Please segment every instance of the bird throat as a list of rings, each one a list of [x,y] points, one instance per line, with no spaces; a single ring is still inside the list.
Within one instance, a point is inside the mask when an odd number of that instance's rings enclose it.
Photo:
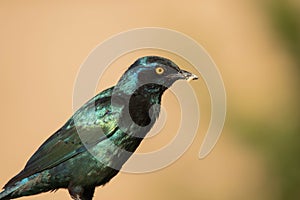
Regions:
[[[166,89],[165,87],[160,85],[154,84],[148,84],[138,88],[131,96],[129,102],[129,106],[128,108],[130,116],[134,123],[135,123],[140,126],[144,127],[149,125],[155,122],[159,114],[162,94]]]

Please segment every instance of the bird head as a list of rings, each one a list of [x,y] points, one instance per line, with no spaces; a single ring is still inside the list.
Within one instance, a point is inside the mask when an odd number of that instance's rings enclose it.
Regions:
[[[115,88],[115,92],[116,91],[123,93],[127,95],[132,95],[136,90],[140,89],[145,90],[147,94],[161,94],[167,89],[175,82],[178,80],[195,80],[199,78],[197,76],[187,71],[180,69],[175,63],[170,60],[166,58],[155,56],[146,56],[138,59],[130,66],[120,79],[118,83]]]
[[[149,130],[159,115],[160,106],[154,106],[152,105],[160,104],[162,95],[172,84],[178,80],[194,80],[198,78],[197,76],[187,71],[180,69],[175,63],[168,59],[156,56],[146,56],[138,59],[132,64],[122,76],[117,84],[114,88],[112,96],[112,108],[117,109],[122,108],[122,114],[120,120],[119,125],[125,133],[133,122],[140,127],[145,127],[145,130]],[[147,131],[136,132],[143,136]]]

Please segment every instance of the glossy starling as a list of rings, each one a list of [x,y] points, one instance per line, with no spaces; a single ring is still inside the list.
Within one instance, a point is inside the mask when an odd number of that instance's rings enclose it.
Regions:
[[[181,79],[188,80],[194,80],[198,77],[189,72],[182,70],[175,64],[171,61],[165,58],[154,56],[141,57],[131,65],[122,76],[116,85],[103,91],[90,100],[79,109],[64,125],[42,144],[29,160],[23,170],[9,181],[4,187],[4,189],[0,194],[0,200],[4,200],[27,196],[49,191],[54,191],[60,188],[67,188],[72,198],[79,200],[91,200],[96,186],[104,185],[118,173],[122,166],[139,145],[147,133],[151,129],[159,114],[162,94],[176,81]],[[153,105],[159,105],[152,109]]]

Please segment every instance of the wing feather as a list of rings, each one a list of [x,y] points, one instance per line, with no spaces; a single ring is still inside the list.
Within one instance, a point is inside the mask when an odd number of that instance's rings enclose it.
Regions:
[[[89,143],[96,144],[109,137],[114,133],[117,128],[117,124],[116,120],[112,120],[108,123],[103,123],[105,116],[111,114],[109,109],[110,101],[110,96],[113,88],[111,88],[102,92],[82,106],[62,128],[57,131],[43,143],[27,162],[23,170],[6,184],[4,188],[12,186],[17,182],[25,178],[44,170],[52,168],[87,150],[83,143],[90,145]],[[87,137],[79,137],[78,130]],[[99,137],[99,132],[105,134]]]

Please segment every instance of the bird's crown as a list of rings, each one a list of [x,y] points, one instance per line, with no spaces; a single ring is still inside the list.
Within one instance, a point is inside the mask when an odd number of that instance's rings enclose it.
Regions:
[[[172,68],[177,71],[180,71],[180,69],[175,63],[170,60],[169,59],[157,56],[144,56],[146,57],[142,57],[137,60],[130,66],[128,70],[129,70],[138,66],[150,66],[148,67],[160,65],[164,66],[168,66]]]

